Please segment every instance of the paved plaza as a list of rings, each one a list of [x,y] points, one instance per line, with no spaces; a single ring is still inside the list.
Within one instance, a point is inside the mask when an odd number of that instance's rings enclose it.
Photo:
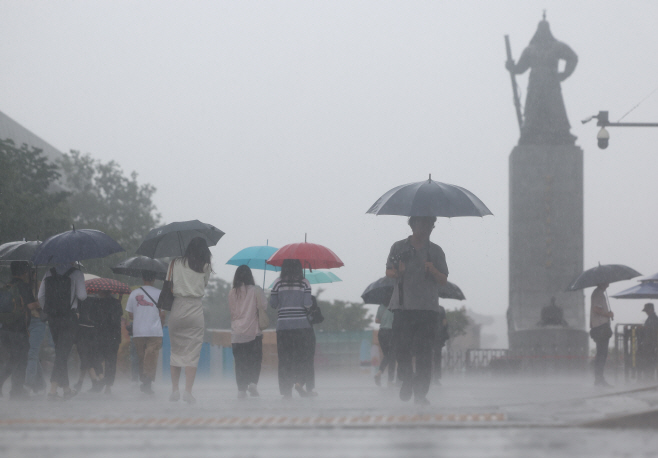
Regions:
[[[653,429],[612,427],[629,418],[658,409],[658,387],[650,385],[622,385],[607,389],[594,388],[588,378],[501,378],[447,377],[441,386],[432,387],[430,394],[431,406],[421,407],[399,401],[396,388],[377,388],[368,375],[337,376],[318,374],[318,397],[283,402],[278,393],[274,374],[264,374],[260,384],[261,398],[238,400],[231,379],[201,380],[195,388],[196,405],[168,402],[169,387],[162,382],[156,385],[156,396],[146,396],[140,392],[137,385],[125,380],[118,381],[112,395],[97,395],[85,392],[66,402],[49,402],[42,396],[35,396],[23,402],[0,399],[0,455],[4,457],[50,457],[237,456],[241,457],[352,456],[541,456],[560,451],[561,456],[654,456],[658,451],[658,440]]]

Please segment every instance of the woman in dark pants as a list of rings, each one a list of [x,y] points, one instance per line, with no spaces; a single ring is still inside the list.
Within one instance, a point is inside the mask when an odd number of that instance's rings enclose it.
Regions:
[[[308,317],[309,310],[312,304],[311,289],[310,283],[304,278],[301,263],[295,259],[285,259],[282,264],[281,276],[274,282],[269,301],[271,307],[278,310],[277,327],[277,350],[279,362],[278,373],[280,393],[286,399],[291,399],[293,386],[302,397],[309,395],[302,386],[307,382],[308,374],[308,360],[312,356],[314,336],[313,330]]]
[[[98,356],[100,361],[104,366],[102,380],[105,386],[105,394],[111,394],[111,388],[115,380],[117,357],[118,351],[121,341],[121,318],[123,314],[122,306],[120,301],[114,297],[107,291],[102,291],[98,293],[100,297],[99,310],[99,321],[97,339]]]

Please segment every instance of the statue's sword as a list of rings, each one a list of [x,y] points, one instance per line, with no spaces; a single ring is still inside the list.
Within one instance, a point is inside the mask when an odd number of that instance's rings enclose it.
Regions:
[[[513,93],[513,100],[516,111],[517,118],[520,130],[523,123],[523,116],[521,110],[521,106],[518,94],[517,84],[514,72],[510,70],[510,75]],[[508,35],[505,35],[505,41],[507,57],[507,63],[514,63],[512,56],[510,43]]]

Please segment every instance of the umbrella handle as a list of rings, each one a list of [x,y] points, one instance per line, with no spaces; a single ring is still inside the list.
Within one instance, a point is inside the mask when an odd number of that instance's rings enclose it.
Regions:
[[[604,293],[605,299],[606,297],[606,301],[608,308],[608,309],[612,314],[612,312],[609,300],[607,293],[607,289]],[[612,317],[609,319],[612,321],[614,321],[614,318]]]

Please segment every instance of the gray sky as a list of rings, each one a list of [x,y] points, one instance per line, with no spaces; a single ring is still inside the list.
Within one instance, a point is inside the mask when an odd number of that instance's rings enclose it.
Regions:
[[[127,172],[138,171],[140,181],[159,188],[154,200],[166,222],[196,218],[215,225],[227,233],[213,250],[215,270],[223,278],[231,280],[234,268],[223,264],[241,248],[267,242],[276,247],[305,240],[330,247],[346,264],[336,272],[345,282],[327,285],[325,298],[358,301],[363,288],[384,274],[384,263],[391,243],[409,234],[404,217],[365,215],[365,211],[380,195],[395,186],[428,178],[463,186],[478,195],[494,213],[495,217],[440,220],[431,239],[445,249],[452,280],[464,290],[467,306],[482,314],[504,314],[508,297],[508,155],[519,138],[508,74],[505,70],[504,34],[510,34],[515,59],[529,42],[545,7],[554,36],[570,45],[579,56],[578,68],[562,87],[572,129],[585,153],[585,267],[606,263],[625,263],[647,275],[658,272],[655,243],[656,149],[658,129],[611,129],[610,147],[603,152],[596,147],[597,128],[578,121],[607,108],[614,122],[658,86],[657,1],[597,1],[417,2],[363,1],[306,2],[3,1],[0,5],[0,62],[0,109],[61,150],[77,149],[103,160],[115,159]],[[641,301],[612,301],[620,322],[642,320]],[[624,120],[658,122],[658,92]],[[524,101],[528,74],[518,78]],[[611,286],[613,293],[636,283],[632,281]],[[461,304],[445,300],[444,305],[453,307]]]

